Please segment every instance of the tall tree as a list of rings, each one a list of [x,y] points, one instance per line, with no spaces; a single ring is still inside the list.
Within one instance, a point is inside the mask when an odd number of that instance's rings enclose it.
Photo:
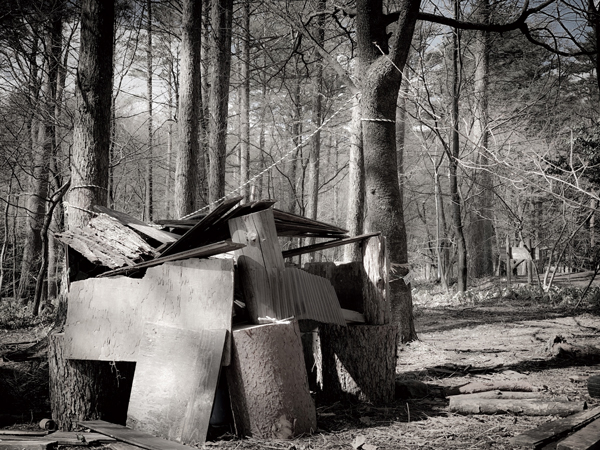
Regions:
[[[212,60],[213,64],[210,91],[210,106],[211,116],[209,124],[210,137],[209,150],[209,204],[215,202],[225,195],[225,162],[227,150],[226,144],[228,117],[228,107],[230,76],[232,28],[233,0],[213,0],[212,6],[213,50]]]
[[[240,172],[239,181],[242,188],[240,193],[247,202],[249,193],[248,187],[250,151],[250,41],[251,37],[250,32],[250,0],[243,0],[242,9],[242,33],[240,49],[241,56],[240,61],[240,75],[241,79],[240,86],[240,151],[239,149]]]
[[[196,204],[195,194],[197,187],[199,148],[199,109],[201,105],[201,79],[200,60],[202,27],[202,2],[193,0],[182,0],[182,32],[180,56],[179,105],[178,125],[179,129],[179,145],[177,149],[175,184],[175,211],[177,217],[182,217],[194,211]]]
[[[107,205],[109,162],[110,128],[113,64],[114,0],[84,0],[82,4],[82,14],[79,58],[76,79],[76,106],[73,136],[73,145],[71,165],[71,186],[69,194],[68,227],[72,228],[86,226],[90,218],[90,211],[93,205]]]
[[[146,48],[147,70],[147,92],[148,114],[148,120],[147,125],[148,129],[147,146],[148,145],[146,162],[145,189],[144,219],[148,221],[152,221],[153,211],[153,120],[153,72],[152,29],[152,0],[146,0],[147,18],[147,44]]]
[[[472,141],[476,148],[476,165],[479,169],[474,175],[474,184],[475,192],[470,201],[469,250],[469,272],[472,277],[493,276],[493,259],[492,246],[494,237],[493,220],[493,177],[490,168],[490,160],[488,156],[489,126],[488,96],[489,80],[489,31],[475,31],[474,41],[472,47],[475,67],[474,82],[474,99],[475,103]],[[489,0],[479,0],[477,19],[482,23],[489,23]]]

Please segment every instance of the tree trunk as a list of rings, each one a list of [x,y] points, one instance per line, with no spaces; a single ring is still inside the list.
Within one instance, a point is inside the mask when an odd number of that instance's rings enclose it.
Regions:
[[[152,33],[152,0],[147,0],[146,4],[147,12],[147,46],[146,50],[147,66],[147,94],[148,116],[148,121],[147,125],[148,129],[147,143],[148,147],[146,160],[145,189],[144,221],[152,221],[153,217],[153,171],[152,167],[153,163],[153,85],[152,74],[153,70]]]
[[[239,178],[241,189],[240,195],[244,197],[244,201],[248,201],[249,191],[248,185],[249,173],[250,143],[250,37],[250,0],[244,0],[242,7],[242,29],[243,35],[241,39],[241,47],[240,51],[241,55],[240,68],[241,81],[240,86],[240,132],[241,136],[240,151],[240,176]]]
[[[308,166],[308,187],[307,216],[313,220],[317,220],[318,210],[319,172],[319,163],[321,151],[321,135],[320,128],[322,124],[323,117],[322,104],[323,72],[323,59],[320,53],[315,52],[315,70],[313,80],[312,123],[315,130],[310,139],[310,148]],[[324,27],[325,22],[324,15],[320,14],[317,20],[316,41],[316,45],[323,46],[325,32]],[[319,0],[317,7],[318,12],[325,9],[325,0]],[[307,245],[311,245],[315,243],[315,238],[307,238]],[[315,256],[313,252],[309,256],[309,261],[314,261]]]
[[[109,148],[112,93],[114,10],[114,0],[83,0],[81,10],[81,33],[78,69],[77,73],[75,122],[74,126],[68,225],[71,229],[87,225],[93,205],[106,205],[108,196]],[[93,363],[69,361],[63,358],[59,335],[50,335],[51,344],[48,353],[50,369],[51,403],[54,418],[63,429],[72,429],[74,420],[105,416],[107,420],[124,421],[126,408],[117,407],[119,414],[103,414],[111,409],[103,402],[128,404],[126,398],[119,390],[106,390],[105,383],[109,381],[112,368],[106,364],[104,371],[97,369]],[[55,327],[60,328],[66,318],[66,295],[63,291]],[[113,386],[125,386],[124,380],[118,380],[113,371]]]
[[[452,205],[452,220],[458,255],[457,267],[458,275],[458,284],[457,288],[459,292],[465,292],[467,287],[467,253],[461,214],[461,199],[458,187],[457,172],[460,155],[459,129],[459,98],[461,86],[461,81],[459,61],[460,57],[460,35],[458,30],[454,30],[453,37],[453,80],[452,113],[451,148],[449,157],[450,187]],[[455,17],[458,21],[459,2],[455,0]]]
[[[76,93],[77,105],[73,135],[72,182],[69,198],[68,224],[69,228],[84,227],[88,222],[91,215],[90,211],[93,205],[107,206],[111,105],[112,93],[114,8],[114,1],[84,0],[82,6],[82,16],[80,54],[77,74]]]
[[[386,237],[393,271],[407,264],[407,246],[402,201],[398,181],[395,128],[396,104],[402,76],[401,72],[407,60],[419,8],[419,0],[404,0],[399,10],[399,15],[389,45],[385,24],[386,19],[382,11],[382,1],[357,0],[357,14],[356,19],[358,62],[361,78],[361,104],[364,153],[366,206],[365,232],[380,231]],[[412,297],[408,287],[400,277],[390,282],[391,299],[395,322],[399,323],[401,340],[405,342],[416,339],[412,310]]]
[[[475,101],[473,139],[477,149],[476,154],[478,170],[474,175],[476,193],[471,200],[469,236],[469,252],[470,256],[469,273],[474,277],[493,276],[493,242],[494,236],[493,221],[493,177],[489,168],[488,147],[489,133],[488,122],[489,46],[489,33],[484,31],[475,31],[475,39],[472,47],[474,56],[475,69],[474,90]],[[485,23],[489,22],[489,0],[480,0],[478,22]]]
[[[364,222],[364,204],[365,200],[364,191],[364,165],[363,142],[361,116],[361,108],[358,99],[355,99],[353,104],[349,156],[348,191],[348,198],[346,223],[350,236],[355,236],[363,234]],[[344,246],[344,262],[360,261],[362,254],[359,243]]]
[[[179,132],[179,145],[177,149],[175,184],[175,213],[178,218],[195,211],[196,201],[195,195],[197,187],[199,148],[199,119],[198,110],[200,106],[201,82],[200,60],[202,21],[202,1],[184,0],[182,10],[182,36],[180,53],[179,106],[179,116],[178,120]]]
[[[213,41],[213,70],[210,91],[210,106],[211,116],[209,126],[210,133],[209,156],[209,205],[225,196],[225,178],[226,146],[228,115],[229,84],[230,78],[233,0],[213,0],[212,7]]]

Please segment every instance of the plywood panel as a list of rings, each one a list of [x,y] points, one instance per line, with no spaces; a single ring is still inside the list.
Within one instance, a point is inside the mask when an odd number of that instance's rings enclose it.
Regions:
[[[231,329],[234,278],[232,261],[224,259],[207,260],[189,259],[150,268],[143,279],[132,279],[124,277],[86,280],[72,283],[69,295],[69,306],[65,334],[65,353],[68,358],[113,361],[137,361],[137,353],[142,337],[143,327],[146,322],[158,323],[196,331],[207,329]]]
[[[146,432],[166,439],[189,444],[202,444],[205,440],[216,390],[226,334],[226,330],[214,330],[194,331],[148,323],[144,327],[143,339],[140,346],[129,406],[127,425],[133,429]]]

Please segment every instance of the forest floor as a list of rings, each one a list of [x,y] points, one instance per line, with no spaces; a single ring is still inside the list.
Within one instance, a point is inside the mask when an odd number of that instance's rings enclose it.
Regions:
[[[227,435],[203,445],[205,449],[279,449],[284,450],[351,449],[363,442],[362,450],[387,449],[511,449],[509,438],[557,417],[553,416],[538,417],[507,414],[487,415],[460,415],[449,412],[448,401],[442,394],[445,388],[479,380],[503,381],[510,380],[526,381],[551,396],[577,401],[586,401],[591,408],[600,404],[600,399],[589,398],[586,377],[600,373],[600,365],[589,361],[553,359],[547,352],[548,341],[559,334],[572,344],[600,346],[600,288],[594,287],[582,302],[579,297],[587,281],[562,276],[551,298],[542,297],[536,287],[514,285],[510,291],[497,280],[490,280],[462,295],[441,293],[437,286],[418,286],[413,289],[415,319],[419,340],[400,347],[397,371],[397,380],[417,380],[427,384],[428,389],[421,397],[398,401],[387,407],[377,407],[367,404],[341,404],[318,406],[318,429],[314,434],[289,441],[273,440],[237,439]],[[21,390],[22,377],[13,376],[12,386],[27,394],[28,398],[39,409],[21,417],[32,427],[47,406],[47,398],[43,400],[44,387],[35,385],[45,381],[33,375],[42,365],[27,368],[29,389]],[[0,363],[0,410],[5,403],[7,384],[7,363]],[[0,332],[0,346],[17,338],[34,340],[27,331]]]

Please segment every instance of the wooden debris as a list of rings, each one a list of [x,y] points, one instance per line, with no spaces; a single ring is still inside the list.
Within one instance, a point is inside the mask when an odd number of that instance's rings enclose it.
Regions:
[[[310,245],[289,250],[283,252],[283,257],[288,258],[317,251],[323,250],[349,244],[351,243],[363,241],[371,237],[379,235],[381,233],[370,233],[362,235],[353,237],[347,237],[342,239],[338,239],[321,243]]]
[[[290,318],[288,305],[282,302],[285,298],[283,277],[285,271],[285,267],[275,228],[272,209],[228,220],[232,241],[245,245],[234,253],[236,259],[240,281],[250,317],[253,323],[258,323],[259,318],[269,317],[279,319]]]
[[[158,253],[135,232],[122,224],[117,220],[105,215],[100,215],[91,219],[88,226],[54,234],[57,239],[79,253],[89,261],[95,264],[104,266],[112,269],[124,266],[130,266],[145,258],[154,258]]]
[[[282,321],[274,324],[242,327],[233,331],[232,363],[227,369],[227,377],[235,423],[238,434],[258,438],[287,437],[286,422],[292,424],[291,431],[294,436],[316,430],[316,412],[314,403],[310,395],[303,354],[301,339],[297,321]]]
[[[195,258],[206,258],[223,253],[230,252],[241,248],[244,246],[228,241],[221,241],[194,249],[166,256],[158,257],[153,260],[142,263],[136,264],[130,267],[125,267],[106,272],[98,276],[97,278],[102,278],[119,275],[128,274],[144,269],[157,266],[165,263]]]
[[[364,269],[362,261],[356,261],[345,263],[336,263],[330,262],[318,262],[308,263],[303,266],[303,270],[315,275],[325,278],[330,281],[337,295],[341,308],[354,311],[362,314],[364,310],[362,290],[363,290],[363,275]]]
[[[600,448],[600,420],[596,420],[576,432],[557,444],[557,450],[591,450]]]
[[[536,428],[529,430],[510,439],[510,443],[514,445],[525,446],[529,446],[535,448],[540,448],[545,445],[564,437],[570,433],[579,429],[600,418],[600,407],[584,411],[565,418],[545,423]]]
[[[95,278],[72,283],[69,295],[69,305],[65,330],[65,354],[72,359],[86,359],[110,361],[136,361],[139,345],[143,335],[143,327],[146,322],[159,322],[163,324],[196,331],[208,329],[231,329],[232,310],[234,291],[234,274],[233,261],[228,259],[190,259],[150,268],[142,279],[122,277],[114,278]]]
[[[129,406],[127,426],[133,429],[146,432],[166,439],[193,445],[205,443],[218,380],[226,334],[226,330],[213,330],[193,331],[147,323],[140,346]]]
[[[6,430],[2,429],[4,430],[0,430],[0,439],[3,439],[3,436],[9,436],[13,437],[18,436],[26,436],[41,437],[46,436],[50,433],[47,431],[42,431],[24,430],[10,429]]]
[[[454,395],[449,397],[451,402],[456,400],[460,401],[464,399],[475,399],[473,398],[482,399],[543,399],[542,393],[538,391],[534,392],[508,391],[493,390],[491,391],[486,391],[468,394],[464,394]]]
[[[185,233],[182,237],[162,252],[162,256],[168,256],[195,248],[203,246],[222,239],[227,239],[227,236],[220,239],[214,237],[215,233],[211,233],[224,215],[234,207],[238,203],[242,200],[243,197],[237,197],[225,200],[192,228]]]
[[[58,445],[86,445],[98,443],[105,443],[114,442],[115,439],[100,433],[64,431],[58,431],[49,435],[48,437],[53,439]]]
[[[108,215],[125,225],[135,230],[141,234],[162,244],[174,242],[179,239],[179,236],[153,227],[152,226],[125,213],[113,210],[103,206],[95,205],[94,210],[100,213]]]
[[[539,390],[526,381],[492,381],[488,382],[484,381],[478,381],[476,382],[472,382],[462,386],[451,387],[446,390],[446,396],[465,394],[470,394],[478,392],[495,391],[517,391],[534,392]]]
[[[28,439],[22,438],[8,439],[0,438],[0,448],[3,450],[46,450],[53,447],[57,442],[48,438],[34,438],[32,437]]]
[[[358,312],[346,309],[342,309],[342,313],[346,323],[365,323],[366,321],[364,315]]]
[[[464,414],[496,414],[509,413],[536,416],[556,415],[565,416],[582,411],[587,407],[585,402],[568,402],[542,401],[538,399],[499,399],[473,398],[466,398],[459,396],[450,398],[449,410],[453,412]]]
[[[130,428],[100,420],[95,420],[91,421],[82,421],[78,422],[79,425],[114,438],[120,441],[150,450],[190,450],[192,447],[153,436],[147,433],[130,429]]]
[[[347,230],[328,224],[291,213],[282,211],[274,208],[274,217],[278,236],[289,236],[304,237],[308,236],[323,237],[346,237]]]

